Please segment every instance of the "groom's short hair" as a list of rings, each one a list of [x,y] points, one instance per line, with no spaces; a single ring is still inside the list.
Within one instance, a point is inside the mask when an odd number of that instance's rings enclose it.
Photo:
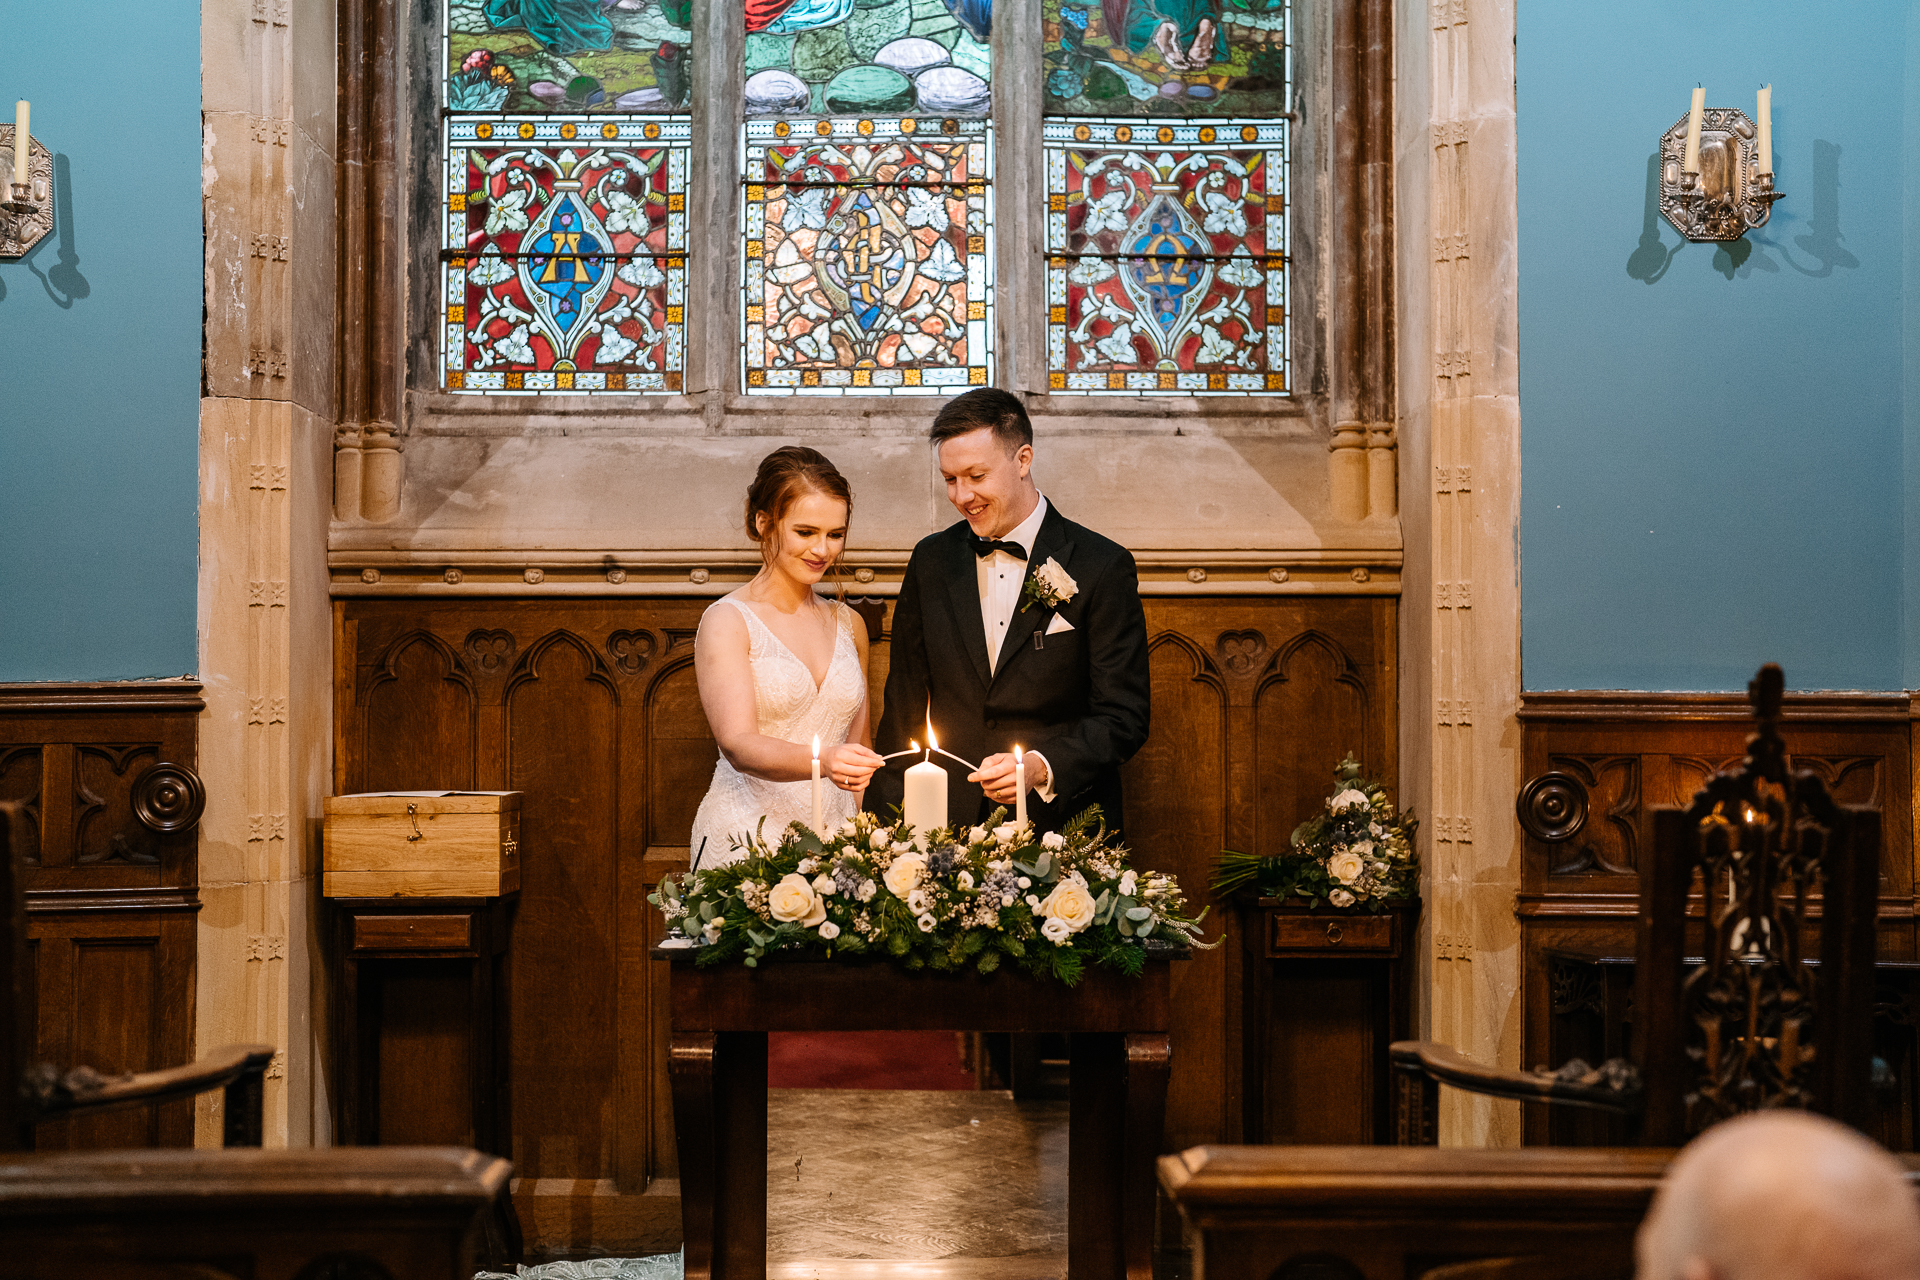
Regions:
[[[948,400],[936,416],[930,429],[930,440],[936,447],[946,440],[988,427],[1010,456],[1033,441],[1032,427],[1023,403],[1017,396],[998,388],[976,388]]]

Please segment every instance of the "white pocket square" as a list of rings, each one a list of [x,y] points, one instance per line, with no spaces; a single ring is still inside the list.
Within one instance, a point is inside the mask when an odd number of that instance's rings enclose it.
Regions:
[[[1076,629],[1061,615],[1056,613],[1045,629],[1044,635],[1052,635]]]

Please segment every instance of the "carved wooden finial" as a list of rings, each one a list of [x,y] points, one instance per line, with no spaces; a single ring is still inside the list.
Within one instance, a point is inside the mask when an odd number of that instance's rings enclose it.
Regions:
[[[1782,670],[1777,664],[1767,663],[1762,666],[1756,676],[1749,684],[1749,698],[1754,708],[1756,720],[1777,720],[1781,712],[1784,690],[1784,678]]]
[[[1782,670],[1777,664],[1769,663],[1762,666],[1749,685],[1749,698],[1754,710],[1755,731],[1748,741],[1748,771],[1781,783],[1785,780],[1786,768],[1784,743],[1779,734],[1779,721],[1783,707],[1784,679]]]

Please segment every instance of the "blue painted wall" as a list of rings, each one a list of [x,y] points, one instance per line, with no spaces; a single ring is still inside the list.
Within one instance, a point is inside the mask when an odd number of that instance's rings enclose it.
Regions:
[[[198,5],[177,0],[104,0],[85,9],[84,38],[76,45],[75,8],[57,4],[18,4],[7,7],[8,40],[0,55],[0,107],[11,124],[15,99],[32,101],[33,133],[55,154],[57,229],[23,259],[0,261],[0,681],[146,678],[196,671],[198,410],[202,320]]]
[[[1523,508],[1521,530],[1524,687],[1741,690],[1760,661],[1780,661],[1792,689],[1920,688],[1920,357],[1920,299],[1920,2],[1864,0],[1829,7],[1759,0],[1732,7],[1693,0],[1621,0],[1603,7],[1520,0],[1517,54]],[[1656,211],[1654,155],[1659,135],[1686,111],[1693,84],[1705,83],[1708,104],[1754,110],[1754,89],[1772,81],[1777,203],[1771,223],[1732,247],[1685,243]]]

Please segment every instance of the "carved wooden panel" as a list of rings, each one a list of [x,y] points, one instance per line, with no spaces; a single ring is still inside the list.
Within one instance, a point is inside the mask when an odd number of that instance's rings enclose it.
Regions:
[[[1739,765],[1751,726],[1745,698],[1731,695],[1572,692],[1524,695],[1520,717],[1525,778],[1551,770],[1570,775],[1588,792],[1585,826],[1570,840],[1553,844],[1523,835],[1520,903],[1525,1018],[1523,1060],[1530,1064],[1550,1062],[1557,1042],[1582,1056],[1623,1051],[1617,1018],[1581,1031],[1593,1018],[1587,993],[1568,986],[1564,959],[1557,988],[1554,956],[1629,958],[1633,955],[1638,853],[1652,841],[1652,807],[1685,804],[1712,773]],[[1883,961],[1915,958],[1913,722],[1906,695],[1789,695],[1781,729],[1794,767],[1820,775],[1843,804],[1873,807],[1882,822],[1880,952]],[[1604,1141],[1613,1130],[1584,1118],[1550,1117],[1544,1108],[1528,1108],[1527,1141]],[[1920,1082],[1896,1065],[1896,1087],[1920,1098]],[[1608,980],[1618,986],[1617,965]]]
[[[336,712],[338,791],[468,786],[524,790],[522,894],[511,944],[515,1165],[522,1177],[612,1179],[623,1195],[676,1171],[664,1074],[664,977],[646,955],[661,926],[643,899],[664,870],[686,865],[688,832],[718,757],[692,673],[692,641],[707,601],[687,598],[498,600],[351,599],[338,605],[343,665]],[[1128,836],[1144,864],[1177,872],[1198,907],[1220,847],[1278,848],[1330,783],[1333,765],[1349,749],[1394,782],[1394,602],[1388,599],[1239,598],[1148,599],[1154,704],[1150,742],[1126,769]],[[1226,947],[1183,964],[1167,1145],[1239,1139],[1239,1006],[1237,962]],[[886,669],[886,617],[859,600],[872,634],[869,693],[876,722]]]
[[[107,1074],[182,1065],[193,1058],[193,980],[196,953],[197,839],[194,829],[161,834],[142,823],[134,812],[133,789],[141,773],[159,760],[196,767],[196,717],[203,708],[199,685],[180,680],[121,684],[0,686],[0,799],[22,802],[36,821],[26,824],[25,874],[35,1055],[63,1070],[85,1065]],[[191,1100],[40,1127],[35,1141],[42,1149],[192,1145]]]

